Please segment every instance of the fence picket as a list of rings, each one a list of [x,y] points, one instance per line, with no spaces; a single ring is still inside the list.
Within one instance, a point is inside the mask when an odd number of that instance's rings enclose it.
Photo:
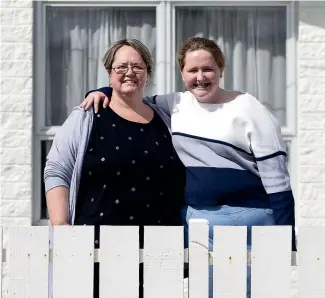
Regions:
[[[287,298],[291,296],[291,226],[257,226],[252,228],[252,251],[251,255],[252,289],[252,298]]]
[[[209,230],[209,225],[207,220],[199,219],[191,219],[189,223],[189,288],[189,298],[208,298],[209,282],[208,276],[209,272]]]
[[[6,260],[8,264],[8,281],[6,294],[10,297],[29,298],[43,298],[48,296],[48,275],[49,253],[49,227],[8,227],[3,231],[8,237],[8,244],[6,254]]]
[[[139,227],[135,226],[126,227],[108,226],[101,226],[100,229],[100,281],[100,297],[129,298],[139,298]]]
[[[94,228],[91,226],[55,226],[53,236],[53,298],[70,298],[74,297],[83,298],[88,298],[93,297],[93,282],[94,260]]]
[[[325,227],[314,227],[301,227],[299,230],[298,241],[298,275],[299,279],[298,288],[298,298],[325,298]]]
[[[146,226],[144,230],[144,298],[178,298],[183,297],[183,281],[184,259],[184,248],[183,227]]]
[[[215,226],[214,229],[213,254],[213,298],[246,298],[246,287],[247,265],[247,231],[246,227],[230,226]]]

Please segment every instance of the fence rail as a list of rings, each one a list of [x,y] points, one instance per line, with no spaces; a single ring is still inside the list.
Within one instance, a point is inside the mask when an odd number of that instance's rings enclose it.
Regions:
[[[94,249],[94,263],[100,263],[100,249]],[[296,252],[292,252],[291,257],[291,266],[297,266],[297,254]],[[189,263],[189,252],[188,248],[184,248],[184,262],[185,264]],[[140,264],[144,262],[144,250],[140,248],[139,253],[139,262]],[[213,265],[213,253],[214,252],[210,251],[208,253],[209,265]],[[53,249],[49,249],[49,263],[53,263]],[[247,265],[251,265],[251,252],[247,250]],[[5,248],[2,252],[2,259],[0,256],[0,260],[1,258],[5,264],[6,262],[6,251]]]
[[[21,298],[49,298],[49,287],[53,292],[53,298],[93,298],[93,285],[94,263],[100,263],[100,297],[125,298],[139,298],[139,264],[143,262],[144,298],[192,298],[208,298],[209,286],[209,268],[213,268],[213,298],[245,298],[247,283],[247,264],[251,269],[251,298],[292,298],[292,269],[298,269],[298,280],[296,287],[298,298],[325,298],[325,227],[300,227],[298,238],[298,253],[291,253],[291,228],[282,226],[264,227],[252,227],[252,250],[247,252],[247,227],[214,226],[213,250],[209,251],[208,223],[204,220],[191,220],[189,230],[189,248],[184,250],[184,232],[182,227],[147,226],[144,230],[144,249],[139,249],[139,227],[102,226],[100,232],[100,249],[94,249],[94,229],[90,226],[59,226],[53,228],[53,245],[49,241],[52,231],[51,227],[7,227],[1,229],[1,265],[2,277],[0,281],[2,298],[12,297]],[[184,266],[187,262],[189,267],[188,288],[184,296]]]

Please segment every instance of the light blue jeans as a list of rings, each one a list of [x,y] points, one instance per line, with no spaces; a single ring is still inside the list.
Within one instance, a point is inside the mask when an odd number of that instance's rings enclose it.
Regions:
[[[272,209],[245,207],[239,207],[223,205],[221,206],[186,206],[182,208],[181,215],[184,226],[185,238],[185,247],[188,247],[188,224],[190,219],[206,219],[209,223],[209,250],[212,251],[213,247],[213,226],[247,226],[247,246],[248,250],[251,250],[251,226],[264,226],[275,225],[275,221]],[[213,267],[209,266],[209,298],[213,298]],[[250,287],[250,274],[251,276],[250,266],[247,267],[247,298],[249,298],[251,290]]]

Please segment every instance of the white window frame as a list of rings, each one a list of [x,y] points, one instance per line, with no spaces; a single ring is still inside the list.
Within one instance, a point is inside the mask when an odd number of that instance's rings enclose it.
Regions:
[[[297,179],[296,175],[297,171],[297,147],[296,143],[297,127],[297,64],[296,41],[298,24],[297,23],[297,4],[293,1],[231,1],[206,0],[204,1],[185,0],[171,1],[164,0],[160,1],[146,0],[92,1],[34,1],[34,22],[35,26],[34,33],[34,78],[33,131],[33,225],[47,225],[49,220],[41,219],[41,185],[42,181],[40,163],[41,165],[41,141],[51,141],[58,130],[61,126],[46,126],[45,117],[45,64],[46,54],[45,47],[46,37],[45,33],[46,19],[46,6],[73,7],[154,7],[156,10],[156,58],[155,75],[159,75],[156,80],[156,94],[162,94],[175,91],[175,71],[176,67],[175,46],[175,9],[179,6],[287,6],[287,22],[286,67],[287,72],[286,77],[287,81],[286,100],[286,115],[287,125],[281,129],[285,140],[291,141],[290,152],[291,161],[290,168],[292,184],[295,194],[297,194]]]

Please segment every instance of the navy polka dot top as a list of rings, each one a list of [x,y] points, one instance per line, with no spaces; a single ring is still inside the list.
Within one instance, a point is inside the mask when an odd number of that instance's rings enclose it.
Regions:
[[[129,121],[121,117],[108,107],[95,114],[93,126],[83,165],[82,175],[77,199],[75,225],[136,225],[140,226],[149,225],[180,225],[179,213],[180,208],[183,203],[185,179],[185,169],[174,150],[168,129],[157,113],[155,112],[152,120],[148,124],[143,124]],[[100,242],[97,229],[95,240],[96,247]]]

